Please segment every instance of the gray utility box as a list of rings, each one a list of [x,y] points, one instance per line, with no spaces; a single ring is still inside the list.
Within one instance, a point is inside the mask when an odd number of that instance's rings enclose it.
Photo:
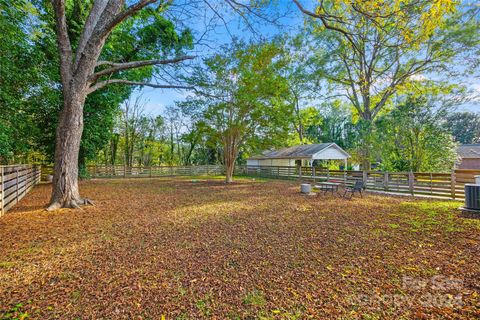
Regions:
[[[475,176],[475,184],[465,184],[464,189],[465,187],[465,205],[461,209],[465,211],[472,212],[476,214],[480,214],[480,175],[476,175],[478,176]]]
[[[465,184],[465,204],[464,208],[468,210],[477,211],[480,213],[480,184]]]

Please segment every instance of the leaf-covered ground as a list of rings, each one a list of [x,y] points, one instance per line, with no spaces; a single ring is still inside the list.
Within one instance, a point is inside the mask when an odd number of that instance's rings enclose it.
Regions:
[[[472,319],[480,317],[480,220],[461,218],[457,209],[460,202],[419,200],[369,194],[365,199],[355,198],[351,201],[332,196],[306,196],[299,194],[297,182],[239,180],[236,184],[226,186],[219,180],[161,179],[84,181],[81,185],[83,194],[95,200],[97,205],[80,210],[43,211],[49,197],[50,185],[39,185],[13,210],[0,219],[0,313],[6,318],[28,316],[35,319],[161,319],[163,315],[168,319],[430,319]]]

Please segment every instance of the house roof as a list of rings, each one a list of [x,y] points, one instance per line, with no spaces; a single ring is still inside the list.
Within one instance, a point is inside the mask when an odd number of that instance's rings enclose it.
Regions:
[[[343,153],[347,158],[350,155],[337,145],[334,143],[322,143],[320,144],[314,144],[302,145],[294,146],[278,150],[274,150],[264,151],[261,155],[257,155],[250,158],[251,160],[272,159],[312,159],[314,155],[330,147],[334,147]]]
[[[457,151],[458,155],[462,158],[480,158],[480,143],[478,144],[465,144],[458,147]]]

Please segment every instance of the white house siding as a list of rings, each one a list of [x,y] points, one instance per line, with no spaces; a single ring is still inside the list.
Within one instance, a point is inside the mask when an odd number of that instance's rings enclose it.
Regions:
[[[332,147],[328,147],[313,155],[312,159],[319,159],[338,160],[342,160],[346,159],[346,155],[338,149],[336,147],[330,146]]]
[[[286,159],[265,159],[261,160],[258,160],[258,165],[263,166],[295,166],[295,162],[294,160]],[[248,166],[248,161],[247,164]]]
[[[259,164],[259,160],[247,159],[247,166],[258,166]]]

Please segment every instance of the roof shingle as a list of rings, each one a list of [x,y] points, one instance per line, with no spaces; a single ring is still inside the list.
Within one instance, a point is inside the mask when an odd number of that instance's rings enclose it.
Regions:
[[[457,151],[458,155],[462,158],[480,158],[480,144],[466,144],[458,147]]]
[[[279,150],[271,150],[263,152],[261,155],[254,156],[249,159],[303,159],[301,158],[307,159],[311,158],[315,154],[333,144],[334,143],[322,143],[320,144],[316,144],[300,145],[286,148]]]

